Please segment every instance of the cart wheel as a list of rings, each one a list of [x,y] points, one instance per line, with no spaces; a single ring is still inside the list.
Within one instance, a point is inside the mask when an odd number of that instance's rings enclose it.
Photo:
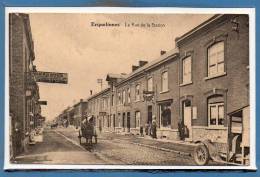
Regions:
[[[197,165],[206,165],[208,163],[209,159],[209,153],[208,148],[204,145],[199,145],[195,148],[194,153],[194,159]]]

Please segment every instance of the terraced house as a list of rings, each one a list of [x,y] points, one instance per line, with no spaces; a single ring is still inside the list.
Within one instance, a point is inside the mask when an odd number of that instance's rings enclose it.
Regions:
[[[11,152],[10,157],[18,155],[26,150],[30,141],[29,135],[39,124],[39,120],[42,118],[41,113],[41,106],[39,103],[40,96],[38,84],[35,79],[34,74],[37,70],[34,64],[35,57],[34,48],[34,43],[32,37],[30,22],[28,14],[14,13],[16,14],[10,14],[9,18],[10,28],[9,27],[10,34],[9,41],[10,39],[9,48],[10,48],[9,53],[9,89],[10,95],[9,99],[10,109],[10,146]]]
[[[227,131],[228,120],[230,113],[236,111],[237,123],[233,127],[237,133],[242,131],[241,119],[249,118],[249,40],[248,15],[216,15],[211,18],[182,36],[176,39],[176,43],[179,49],[180,55],[179,62],[180,60],[180,94],[180,116],[189,130],[189,134],[185,139],[194,141],[198,140],[209,139],[226,143],[228,134]]]
[[[96,118],[99,129],[103,129],[111,131],[138,134],[140,133],[140,127],[144,127],[152,122],[154,117],[157,124],[157,137],[176,140],[181,139],[187,141],[201,141],[204,139],[208,139],[222,143],[226,143],[228,136],[233,136],[240,133],[242,129],[248,131],[249,125],[246,126],[242,125],[242,119],[249,119],[249,50],[248,15],[215,15],[195,28],[176,39],[176,48],[167,52],[162,51],[160,57],[152,62],[140,61],[138,66],[132,66],[132,71],[129,75],[121,74],[108,74],[106,79],[108,82],[109,88],[89,98],[89,113]],[[236,117],[236,121],[232,129],[234,133],[231,135],[227,134],[228,129],[229,117]]]

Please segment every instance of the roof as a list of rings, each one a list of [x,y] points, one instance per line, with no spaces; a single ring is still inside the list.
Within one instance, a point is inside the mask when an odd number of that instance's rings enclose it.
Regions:
[[[226,113],[230,116],[235,114],[247,107],[249,107],[249,103],[248,105],[246,105],[240,108],[228,113]]]
[[[179,54],[179,52],[178,48],[175,48],[171,50],[162,55],[157,59],[150,62],[139,68],[128,75],[127,76],[126,78],[121,81],[116,85],[118,85],[125,82],[126,81],[144,72],[145,71],[147,71],[167,61],[171,59],[172,59]]]
[[[181,36],[176,38],[175,40],[177,44],[183,40],[197,32],[202,29],[206,27],[204,26],[206,26],[219,19],[225,15],[223,14],[218,14],[216,15],[215,15],[210,18],[197,26],[186,33],[185,33]]]
[[[79,105],[81,103],[87,103],[87,100],[85,99],[83,99],[73,105],[73,107],[75,107]]]
[[[107,82],[109,79],[109,78],[116,79],[123,79],[127,77],[127,74],[122,74],[124,73],[118,74],[112,73],[108,73],[106,79]]]
[[[98,96],[110,90],[110,88],[107,88],[93,95],[88,98],[88,101],[93,98]]]

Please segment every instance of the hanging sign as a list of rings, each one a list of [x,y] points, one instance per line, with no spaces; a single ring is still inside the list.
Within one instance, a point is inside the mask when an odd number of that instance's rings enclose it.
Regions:
[[[47,105],[47,101],[38,101],[38,104],[41,105]]]
[[[35,71],[37,72],[33,72],[33,74],[36,80],[36,82],[54,83],[56,83],[67,84],[68,82],[68,73],[61,73],[53,72],[49,72]]]

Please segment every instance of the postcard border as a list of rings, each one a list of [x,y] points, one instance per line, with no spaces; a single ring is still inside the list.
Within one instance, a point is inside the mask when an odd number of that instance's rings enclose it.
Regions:
[[[166,8],[162,7],[158,8],[139,8],[117,7],[5,7],[5,103],[4,146],[4,170],[13,170],[18,169],[22,170],[31,169],[98,169],[130,169],[134,170],[141,169],[172,169],[177,170],[206,169],[204,170],[213,169],[222,169],[253,170],[257,170],[256,163],[256,106],[255,101],[256,96],[255,83],[256,80],[255,75],[256,71],[255,64],[256,57],[255,48],[255,8],[171,8]],[[9,38],[8,17],[7,13],[17,13],[15,12],[23,13],[135,13],[154,14],[159,13],[180,14],[186,13],[193,14],[191,13],[204,14],[216,13],[235,14],[249,14],[249,50],[250,82],[250,145],[251,149],[250,158],[250,166],[170,166],[126,165],[56,165],[34,164],[11,164],[9,160],[9,134],[5,132],[9,132],[9,95],[9,59],[8,61],[9,53]]]

